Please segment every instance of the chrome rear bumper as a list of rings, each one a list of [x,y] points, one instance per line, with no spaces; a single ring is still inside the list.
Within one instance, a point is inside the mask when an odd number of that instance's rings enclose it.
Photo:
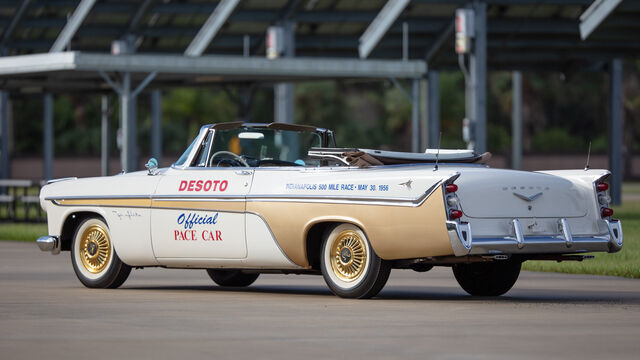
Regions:
[[[590,237],[577,237],[572,235],[566,219],[559,219],[560,236],[524,236],[518,220],[514,219],[512,223],[515,236],[501,237],[485,237],[473,238],[470,223],[460,223],[453,221],[447,221],[447,228],[451,245],[456,256],[477,255],[512,254],[538,254],[561,253],[608,252],[618,252],[623,246],[623,234],[620,220],[604,220],[608,228],[608,234]]]
[[[44,237],[39,237],[36,241],[37,244],[41,251],[49,251],[53,254],[57,254],[60,253],[60,243],[57,237],[53,236],[42,236]]]

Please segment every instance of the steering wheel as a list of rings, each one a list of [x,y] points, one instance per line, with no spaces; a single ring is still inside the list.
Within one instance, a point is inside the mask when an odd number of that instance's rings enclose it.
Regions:
[[[228,151],[220,151],[213,153],[209,161],[208,167],[212,167],[213,165],[213,160],[216,156],[221,155],[227,155],[232,156],[234,160],[239,162],[241,164],[246,167],[250,167],[250,165],[240,156],[232,152]]]

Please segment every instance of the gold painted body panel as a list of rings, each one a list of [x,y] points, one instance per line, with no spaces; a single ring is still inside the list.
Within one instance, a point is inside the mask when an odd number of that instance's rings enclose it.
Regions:
[[[446,227],[446,216],[442,191],[435,191],[418,207],[404,206],[316,203],[310,202],[251,201],[247,203],[247,212],[253,212],[263,217],[272,231],[279,245],[288,257],[297,264],[306,267],[310,266],[306,254],[306,234],[314,224],[325,222],[343,222],[352,223],[363,229],[377,255],[387,260],[449,255],[453,254]]]

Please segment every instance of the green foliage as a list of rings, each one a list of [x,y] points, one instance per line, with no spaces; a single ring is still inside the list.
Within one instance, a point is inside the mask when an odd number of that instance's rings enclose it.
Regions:
[[[568,129],[553,127],[555,128],[545,129],[535,134],[533,138],[533,145],[537,152],[545,153],[560,152],[568,152],[578,150],[585,148],[585,144],[583,140],[569,133]]]

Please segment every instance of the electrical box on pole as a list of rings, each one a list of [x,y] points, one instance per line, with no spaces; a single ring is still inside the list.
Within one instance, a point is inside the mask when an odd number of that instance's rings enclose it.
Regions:
[[[455,40],[455,50],[457,54],[467,54],[471,52],[472,40],[475,35],[473,17],[474,19],[474,12],[470,9],[456,9],[455,26],[456,33]]]

